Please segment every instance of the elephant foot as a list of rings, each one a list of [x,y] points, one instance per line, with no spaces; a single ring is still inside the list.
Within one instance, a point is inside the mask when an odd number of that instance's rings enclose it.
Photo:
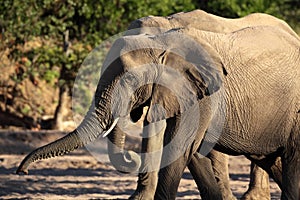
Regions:
[[[223,181],[218,181],[219,188],[221,192],[222,196],[223,199],[230,200],[237,200],[237,199],[233,194],[230,188],[229,181],[229,180],[226,176],[221,180]]]
[[[230,200],[237,200],[237,198],[233,195],[231,191],[225,190],[227,191],[221,191],[223,199]]]
[[[270,193],[269,189],[255,188],[254,189],[250,189],[242,196],[241,200],[269,200],[271,199],[270,194]]]
[[[158,179],[157,172],[149,172],[145,173],[140,173],[138,177],[138,183],[137,188],[133,194],[131,195],[129,199],[136,200],[153,200],[154,198],[155,193]]]
[[[155,191],[151,190],[150,191],[145,188],[147,187],[141,187],[137,188],[135,192],[128,198],[131,200],[153,200],[154,198]]]

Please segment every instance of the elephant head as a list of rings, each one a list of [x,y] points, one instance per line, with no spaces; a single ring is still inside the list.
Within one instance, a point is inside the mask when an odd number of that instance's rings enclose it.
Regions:
[[[103,72],[97,87],[93,102],[87,114],[81,124],[73,131],[64,137],[47,145],[40,147],[29,154],[22,162],[16,172],[21,172],[28,173],[27,168],[30,163],[40,159],[44,159],[65,154],[94,140],[101,135],[108,136],[110,141],[108,145],[110,159],[112,163],[119,171],[128,172],[135,171],[139,166],[141,162],[140,158],[136,152],[124,150],[125,134],[120,131],[118,125],[118,119],[129,115],[134,116],[139,116],[143,106],[150,106],[145,119],[148,123],[152,123],[173,117],[187,111],[191,107],[198,103],[198,100],[214,93],[221,87],[224,71],[222,63],[218,54],[210,45],[206,40],[195,34],[188,34],[197,30],[192,29],[178,29],[169,31],[165,33],[154,35],[146,35],[146,34],[123,36],[116,41],[111,48],[103,64]]]

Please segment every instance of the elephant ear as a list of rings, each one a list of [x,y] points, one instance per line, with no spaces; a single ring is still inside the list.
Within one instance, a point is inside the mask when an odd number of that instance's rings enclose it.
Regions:
[[[167,46],[173,47],[173,48],[163,51],[158,58],[162,72],[160,76],[154,84],[149,110],[147,115],[147,119],[150,123],[173,117],[194,108],[198,104],[200,99],[213,94],[219,90],[222,86],[222,82],[223,78],[227,73],[224,67],[220,56],[206,41],[197,39],[197,40],[188,39],[184,41],[184,44],[179,44],[174,48],[174,41],[178,41],[178,36],[175,35],[176,39],[172,36],[167,37]]]

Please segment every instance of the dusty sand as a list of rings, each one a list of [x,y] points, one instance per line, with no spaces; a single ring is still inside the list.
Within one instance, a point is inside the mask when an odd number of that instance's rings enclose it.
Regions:
[[[29,175],[16,175],[15,171],[22,158],[34,148],[49,142],[63,135],[63,133],[51,132],[18,132],[0,131],[0,199],[96,199],[123,199],[128,198],[135,188],[137,179],[135,175],[122,174],[117,172],[111,165],[99,162],[84,148],[76,151],[64,156],[47,160],[39,161],[30,165],[29,171]],[[239,197],[247,190],[249,181],[250,162],[242,156],[230,157],[230,168],[231,188],[235,196]],[[199,193],[190,173],[186,170],[180,184],[179,190],[177,195],[178,199],[200,199]],[[280,199],[280,190],[276,184],[271,180],[271,195],[272,199]]]

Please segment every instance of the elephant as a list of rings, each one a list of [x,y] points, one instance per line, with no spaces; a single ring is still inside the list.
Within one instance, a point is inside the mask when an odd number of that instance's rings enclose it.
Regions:
[[[266,25],[273,26],[277,27],[285,31],[290,34],[296,38],[298,38],[298,36],[293,30],[286,22],[275,17],[264,13],[253,13],[243,17],[230,19],[231,18],[225,18],[208,13],[202,10],[195,10],[188,12],[182,12],[171,15],[166,17],[156,16],[150,16],[138,19],[130,23],[128,29],[130,34],[150,33],[154,34],[159,33],[163,30],[168,30],[173,28],[184,27],[189,27],[201,30],[206,31],[221,33],[228,33],[244,28],[254,26],[262,26]],[[143,29],[136,29],[141,28]]]
[[[191,27],[201,30],[219,33],[229,33],[247,27],[268,25],[273,26],[285,31],[294,37],[298,39],[297,35],[289,26],[286,22],[270,15],[261,13],[256,13],[237,19],[229,19],[216,16],[201,10],[195,10],[187,13],[183,12],[166,17],[152,16],[145,17],[134,21],[129,25],[128,34],[140,34],[144,33],[151,34],[156,34],[173,28],[186,27]],[[270,199],[269,177],[267,173],[258,166],[253,163],[251,165],[251,177],[248,191],[243,195],[242,199],[255,199],[258,197],[261,199]],[[214,150],[208,155],[213,165],[213,170],[224,199],[235,199],[232,194],[229,184],[228,167],[228,156]],[[140,199],[147,194],[147,198],[151,198],[150,192],[153,192],[155,187],[153,183],[157,182],[157,176],[154,175],[154,172],[148,172],[139,174],[138,186],[131,198],[134,199]],[[194,171],[201,168],[203,172],[203,164],[196,165],[195,161],[192,168],[189,164],[188,166],[194,177],[197,180],[201,180]],[[208,194],[207,189],[211,188],[206,182],[206,188],[198,181],[197,183],[201,194]],[[160,144],[156,141],[161,141],[153,137],[152,145],[157,149]],[[149,138],[147,143],[151,143]],[[195,158],[200,158],[196,154]],[[206,191],[201,192],[202,188]],[[197,159],[191,159],[194,161]],[[200,177],[203,176],[198,174]]]
[[[286,32],[272,26],[248,27],[228,34],[203,31],[188,27],[175,29],[159,34],[151,35],[147,34],[129,35],[120,38],[113,45],[104,63],[104,71],[99,81],[92,105],[85,118],[78,128],[62,138],[35,150],[25,157],[16,172],[28,173],[27,169],[30,163],[37,160],[64,154],[85,144],[102,134],[107,135],[111,141],[109,148],[109,155],[112,162],[121,171],[128,172],[128,167],[136,169],[140,167],[139,158],[134,152],[122,150],[124,136],[118,134],[118,120],[129,115],[133,117],[138,116],[141,108],[149,106],[144,123],[150,129],[159,134],[163,133],[163,144],[169,148],[163,149],[161,160],[168,163],[159,172],[159,179],[155,195],[156,198],[174,198],[183,169],[190,162],[200,146],[210,145],[210,141],[216,141],[206,131],[226,111],[225,125],[215,147],[217,151],[233,155],[244,155],[264,169],[282,186],[282,199],[297,199],[299,182],[299,83],[298,77],[299,73],[297,55],[298,55],[299,41]],[[226,105],[224,110],[224,102],[217,103],[216,109],[210,109],[212,98],[224,95]],[[274,159],[280,156],[282,160],[282,173],[280,165],[276,165]],[[262,89],[266,90],[265,97],[260,93]],[[272,113],[262,113],[263,108]],[[265,104],[265,99],[271,100],[269,104]],[[183,124],[183,130],[177,130]],[[267,124],[268,119],[273,119]],[[262,129],[264,134],[259,134]],[[249,76],[250,80],[244,78]]]
[[[299,76],[299,40],[283,31],[271,26],[260,26],[247,28],[228,34],[220,34],[192,29],[183,30],[185,34],[201,40],[205,40],[216,52],[226,72],[223,77],[226,112],[225,124],[214,148],[218,151],[232,155],[244,155],[269,173],[282,189],[282,199],[299,199],[299,194],[300,166],[299,151],[300,133]],[[175,199],[176,192],[184,167],[198,147],[193,143],[180,158],[159,170],[158,184],[155,195],[155,199]],[[214,114],[210,124],[216,124],[224,113],[224,108],[221,103],[219,110]],[[165,132],[164,139],[164,146],[173,140],[175,133]],[[210,144],[211,136],[205,136],[200,145]],[[163,151],[162,160],[168,159],[173,151]],[[277,164],[277,157],[281,157],[281,164]],[[181,123],[177,117],[172,123]],[[182,143],[188,142],[187,137]]]

